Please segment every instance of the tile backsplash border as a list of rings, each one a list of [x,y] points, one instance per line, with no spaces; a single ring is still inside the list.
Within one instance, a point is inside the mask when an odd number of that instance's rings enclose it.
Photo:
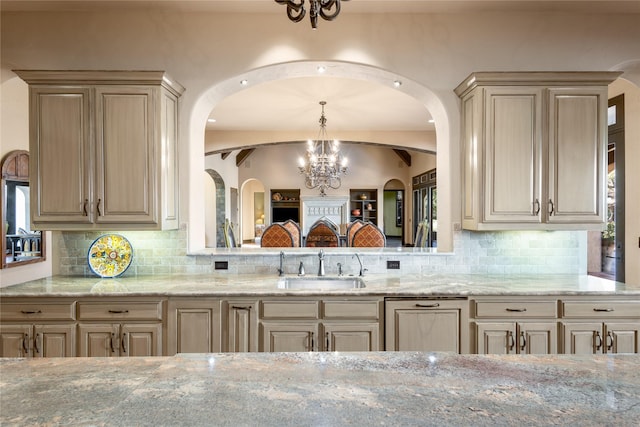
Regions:
[[[587,274],[587,231],[513,231],[481,232],[461,231],[454,234],[454,252],[446,254],[416,254],[408,252],[388,253],[364,253],[362,258],[368,274],[400,275],[429,273],[454,274],[486,274],[499,275],[526,274],[541,275],[564,274]],[[187,255],[187,236],[186,227],[177,230],[165,231],[113,231],[124,236],[131,242],[134,252],[132,264],[122,276],[172,274],[276,274],[280,258],[276,255],[249,254],[245,255]],[[87,252],[91,244],[100,236],[109,232],[65,232],[53,232],[54,274],[73,276],[93,276],[87,261]],[[337,274],[337,264],[342,263],[344,275],[358,273],[358,262],[353,256],[328,252],[324,261],[327,275]],[[291,252],[285,258],[284,267],[286,274],[295,274],[301,261],[309,274],[317,267],[317,259],[309,254]],[[400,270],[387,270],[387,260],[400,261]],[[215,270],[214,261],[228,261],[228,270]]]

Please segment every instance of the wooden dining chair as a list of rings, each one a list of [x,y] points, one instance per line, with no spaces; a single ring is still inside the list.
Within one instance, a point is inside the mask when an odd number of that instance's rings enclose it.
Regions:
[[[293,247],[301,247],[301,238],[302,234],[299,226],[296,222],[291,219],[283,222],[282,225],[289,231],[293,238]]]
[[[279,223],[274,223],[266,227],[261,237],[261,247],[294,247],[294,239],[289,231],[285,228],[283,224]]]
[[[371,223],[364,223],[354,234],[352,242],[352,247],[384,247],[386,244],[386,238],[384,234],[375,224]]]
[[[305,241],[305,246],[310,247],[339,247],[339,236],[334,226],[326,221],[322,220],[317,220],[310,228]]]

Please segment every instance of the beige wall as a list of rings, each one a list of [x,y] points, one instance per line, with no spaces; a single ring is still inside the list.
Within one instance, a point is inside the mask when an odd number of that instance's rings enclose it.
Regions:
[[[204,200],[196,196],[204,191],[202,175],[205,119],[212,106],[227,95],[225,82],[236,82],[239,75],[261,67],[299,61],[325,60],[364,66],[401,76],[410,82],[401,89],[419,98],[436,118],[440,203],[444,215],[439,218],[440,233],[453,241],[453,225],[460,218],[459,145],[459,102],[452,89],[471,72],[495,70],[516,71],[546,70],[571,71],[624,69],[624,63],[640,59],[640,18],[639,14],[523,13],[494,12],[409,15],[378,14],[368,15],[346,14],[313,32],[304,24],[289,24],[283,13],[223,15],[203,12],[128,9],[125,13],[112,8],[106,11],[53,13],[2,13],[1,32],[2,48],[1,155],[13,148],[27,148],[26,87],[10,70],[15,69],[151,69],[166,70],[188,89],[181,100],[182,113],[180,125],[181,219],[188,224],[189,248],[204,246]],[[628,233],[636,233],[628,241],[637,241],[640,207],[627,205]],[[638,168],[628,167],[628,183],[640,182]],[[627,101],[628,112],[638,111],[639,98],[631,96]],[[638,269],[627,273],[628,281],[640,282]],[[638,158],[638,151],[631,148],[629,158]],[[636,252],[627,251],[629,262]],[[271,78],[287,78],[286,72]],[[41,274],[30,271],[21,277]]]

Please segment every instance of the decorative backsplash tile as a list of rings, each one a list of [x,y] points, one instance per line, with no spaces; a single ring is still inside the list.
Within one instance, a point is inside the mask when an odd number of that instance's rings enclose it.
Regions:
[[[364,254],[362,258],[368,274],[401,275],[427,273],[492,274],[499,275],[522,274],[586,274],[586,231],[574,231],[516,232],[511,231],[491,232],[478,232],[463,231],[454,233],[454,254],[416,254],[405,252],[389,254]],[[181,274],[276,274],[280,258],[276,255],[211,255],[193,256],[187,255],[187,231],[183,229],[170,231],[113,231],[124,236],[131,242],[134,251],[132,264],[123,275]],[[53,238],[59,274],[77,276],[92,276],[87,261],[87,251],[94,240],[107,232],[56,232]],[[357,274],[359,269],[358,261],[351,255],[332,255],[329,251],[325,257],[326,275],[337,275],[337,264],[341,263],[344,274]],[[301,260],[304,264],[307,274],[314,274],[318,261],[314,255],[291,252],[287,252],[284,264],[286,274],[296,274]],[[401,268],[397,270],[387,270],[387,260],[401,260]],[[214,270],[214,261],[228,261],[229,270]]]

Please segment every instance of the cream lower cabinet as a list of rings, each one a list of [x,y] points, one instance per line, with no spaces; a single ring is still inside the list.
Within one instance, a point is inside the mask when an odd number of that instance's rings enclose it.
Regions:
[[[562,320],[563,347],[564,353],[571,354],[635,353],[640,353],[640,300],[598,299],[591,298],[591,300],[585,301],[566,300],[562,302]]]
[[[385,303],[385,327],[386,351],[439,351],[461,353],[468,353],[468,301],[464,298],[453,298],[451,299],[403,299],[399,300],[387,299]]]
[[[167,307],[167,324],[166,337],[167,341],[166,354],[173,355],[180,353],[208,353],[221,351],[221,336],[220,300],[213,298],[170,298]]]
[[[2,324],[0,327],[0,357],[66,357],[75,356],[76,325],[62,325],[58,324],[38,325]]]
[[[79,344],[78,355],[84,357],[162,356],[163,354],[162,340],[163,331],[163,301],[130,298],[125,301],[95,300],[82,300],[77,303],[78,316]]]
[[[383,303],[381,299],[334,299],[324,298],[317,300],[280,299],[261,301],[259,325],[259,351],[274,352],[319,351],[376,351],[382,349],[382,311]]]
[[[0,309],[0,357],[68,357],[76,355],[76,325],[75,302],[63,299],[59,300],[17,299],[4,297]]]
[[[258,315],[259,301],[251,299],[235,299],[222,301],[222,335],[223,351],[228,352],[254,352],[258,350]]]
[[[551,299],[544,301],[536,300],[529,297],[510,297],[506,298],[490,297],[490,299],[472,299],[471,304],[473,323],[473,337],[472,350],[479,354],[556,354],[558,350],[558,341],[557,300]]]

